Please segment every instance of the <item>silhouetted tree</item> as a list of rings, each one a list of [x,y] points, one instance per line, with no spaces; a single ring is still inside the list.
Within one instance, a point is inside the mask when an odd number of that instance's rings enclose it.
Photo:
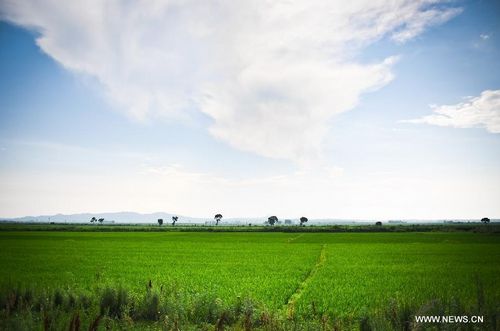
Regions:
[[[163,225],[163,219],[158,219],[158,223],[160,227],[161,226]]]
[[[172,226],[175,226],[176,221],[177,223],[178,217],[178,216],[172,216]]]
[[[382,222],[380,221],[378,221],[374,224],[377,226],[382,226]]]
[[[216,224],[217,226],[223,217],[221,214],[217,214],[214,216],[215,222],[216,220]]]
[[[490,219],[488,218],[482,218],[481,221],[483,224],[487,224],[490,223]]]
[[[278,221],[278,220],[277,216],[270,216],[268,219],[268,223],[272,226],[274,226]]]
[[[97,221],[96,217],[92,217],[90,221],[92,223],[97,223]]]
[[[300,220],[300,225],[303,226],[305,222],[306,223],[308,222],[308,218],[306,217],[301,217]]]
[[[104,218],[99,218],[98,221],[101,225],[102,224],[104,220]]]

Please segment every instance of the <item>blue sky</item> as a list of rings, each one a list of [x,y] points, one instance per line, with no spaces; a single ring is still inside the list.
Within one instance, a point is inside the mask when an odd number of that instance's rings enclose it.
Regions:
[[[8,217],[41,214],[114,211],[169,212],[202,217],[219,212],[228,216],[263,216],[271,214],[286,217],[385,219],[420,219],[500,217],[500,22],[500,3],[492,1],[420,2],[360,1],[348,6],[339,1],[299,1],[295,4],[255,2],[254,6],[207,3],[201,6],[183,0],[174,6],[161,1],[143,4],[141,8],[118,2],[111,5],[69,3],[63,6],[26,0],[0,2],[0,179],[3,187],[0,196],[0,216]]]

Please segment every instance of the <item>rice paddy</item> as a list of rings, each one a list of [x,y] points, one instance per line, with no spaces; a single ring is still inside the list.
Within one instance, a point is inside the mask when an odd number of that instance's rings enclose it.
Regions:
[[[120,289],[127,293],[129,303],[149,292],[158,293],[158,305],[168,302],[162,296],[170,296],[170,305],[178,305],[175,312],[166,308],[152,318],[152,328],[174,328],[173,324],[158,324],[160,319],[172,321],[174,314],[188,326],[198,329],[205,323],[216,325],[226,309],[240,305],[242,301],[251,302],[259,312],[251,323],[235,320],[245,315],[236,315],[231,323],[229,317],[224,320],[227,327],[280,329],[292,321],[296,323],[316,322],[323,327],[360,328],[366,317],[383,316],[389,310],[411,310],[410,314],[437,301],[446,310],[458,303],[461,313],[480,311],[497,318],[500,301],[498,278],[500,274],[500,235],[492,233],[435,232],[423,233],[315,233],[223,232],[95,232],[0,231],[0,278],[6,298],[12,289],[29,289],[36,296],[51,296],[58,291],[65,297],[83,295],[91,298],[109,289]],[[220,306],[211,322],[192,315],[194,305],[202,298],[208,298]],[[1,319],[7,328],[14,318],[5,308],[8,300],[4,298]],[[63,323],[68,323],[73,313],[68,309]],[[262,321],[263,314],[281,323]],[[111,321],[124,318],[113,317],[102,311]],[[182,320],[179,308],[187,317]],[[130,307],[123,311],[131,316]],[[366,325],[376,325],[374,319]],[[497,327],[496,321],[488,326]]]

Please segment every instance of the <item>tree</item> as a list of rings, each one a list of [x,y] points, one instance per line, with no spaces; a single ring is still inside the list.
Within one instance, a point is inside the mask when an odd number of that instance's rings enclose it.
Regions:
[[[272,226],[274,226],[278,221],[278,220],[277,216],[270,216],[268,219],[268,223]]]
[[[302,226],[306,226],[303,224],[308,222],[308,218],[306,217],[301,217],[300,220],[300,225]]]
[[[91,217],[93,218],[89,221],[92,223],[97,223],[97,221],[96,217]]]
[[[374,224],[377,226],[382,226],[382,222],[380,221],[378,221]]]
[[[217,226],[223,217],[221,214],[217,214],[214,216],[215,222],[216,220],[216,224]]]
[[[158,219],[158,223],[160,227],[161,226],[163,225],[163,219]]]
[[[483,224],[487,224],[490,223],[490,219],[488,218],[482,218],[481,221]]]
[[[99,218],[98,221],[101,225],[102,224],[104,220],[104,218]]]
[[[177,223],[178,217],[178,216],[172,216],[172,226],[175,226],[176,221]]]

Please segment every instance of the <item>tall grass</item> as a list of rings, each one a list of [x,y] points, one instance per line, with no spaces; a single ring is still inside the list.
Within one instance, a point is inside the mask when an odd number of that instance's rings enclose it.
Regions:
[[[231,303],[225,302],[219,298],[206,294],[189,295],[173,288],[163,289],[150,288],[140,295],[130,293],[122,288],[105,288],[90,294],[80,294],[58,289],[51,292],[37,292],[33,290],[14,287],[0,291],[0,330],[67,330],[71,331],[90,330],[140,330],[144,329],[159,330],[339,330],[458,330],[498,330],[500,326],[500,312],[498,303],[489,299],[478,284],[477,300],[474,305],[468,306],[456,299],[446,301],[440,300],[433,300],[419,306],[413,306],[394,300],[389,300],[388,304],[378,310],[369,312],[360,312],[359,316],[341,317],[324,314],[290,317],[282,311],[271,311],[263,304],[248,298],[238,298]],[[483,324],[416,324],[414,315],[426,315],[485,316]]]

